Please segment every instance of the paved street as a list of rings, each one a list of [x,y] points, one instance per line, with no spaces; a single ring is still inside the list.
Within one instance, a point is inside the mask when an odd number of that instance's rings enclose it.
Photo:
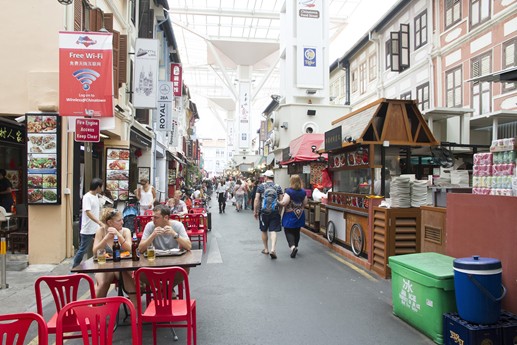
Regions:
[[[191,295],[198,300],[198,344],[222,345],[287,344],[299,345],[366,344],[406,345],[433,344],[433,342],[392,314],[391,295],[391,281],[379,279],[335,254],[326,247],[304,235],[301,239],[298,256],[294,259],[290,258],[284,234],[280,233],[277,250],[278,260],[273,260],[260,252],[262,248],[258,225],[249,210],[237,213],[229,203],[225,214],[219,215],[216,208],[212,215],[213,230],[209,234],[208,250],[201,266],[191,270]],[[8,272],[10,289],[0,290],[1,313],[25,310],[35,310],[32,283],[38,273],[25,272]],[[120,327],[115,334],[116,344],[126,344],[130,335],[129,327]],[[160,328],[158,344],[171,344],[172,338],[170,330]],[[144,326],[144,344],[152,344],[151,326]],[[68,262],[53,269],[52,274],[62,273],[70,267]],[[179,344],[186,344],[185,331],[178,329]],[[76,340],[68,344],[78,344]]]

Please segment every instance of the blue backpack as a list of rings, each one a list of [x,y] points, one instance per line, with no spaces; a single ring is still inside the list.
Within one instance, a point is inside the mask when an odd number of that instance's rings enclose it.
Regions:
[[[277,192],[278,186],[272,183],[264,183],[264,192],[262,196],[262,202],[261,213],[268,215],[274,212],[278,211],[278,196]]]

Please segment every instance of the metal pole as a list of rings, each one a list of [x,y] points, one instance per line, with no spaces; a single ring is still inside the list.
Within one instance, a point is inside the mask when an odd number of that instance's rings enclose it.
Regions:
[[[6,238],[2,236],[0,244],[0,289],[4,289],[9,287],[7,283],[6,274]]]

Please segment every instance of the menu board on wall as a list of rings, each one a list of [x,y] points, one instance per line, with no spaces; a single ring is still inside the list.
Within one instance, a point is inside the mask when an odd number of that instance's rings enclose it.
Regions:
[[[54,113],[26,113],[27,135],[27,196],[28,204],[37,204],[56,205],[61,204],[61,186],[59,182],[60,170],[60,142],[59,137],[61,130],[61,126],[60,117]]]
[[[105,189],[111,193],[111,199],[114,200],[127,201],[129,198],[129,161],[130,151],[129,149],[111,148],[107,148],[106,155],[106,184]]]
[[[175,185],[176,183],[176,169],[168,169],[168,185]]]

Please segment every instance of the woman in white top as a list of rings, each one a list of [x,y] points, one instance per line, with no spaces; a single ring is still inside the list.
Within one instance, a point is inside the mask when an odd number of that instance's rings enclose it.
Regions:
[[[140,207],[140,215],[144,215],[146,210],[152,210],[156,199],[156,192],[153,186],[151,186],[148,179],[144,178],[140,180],[140,184],[139,188],[137,188],[136,192],[136,196],[139,201]]]

